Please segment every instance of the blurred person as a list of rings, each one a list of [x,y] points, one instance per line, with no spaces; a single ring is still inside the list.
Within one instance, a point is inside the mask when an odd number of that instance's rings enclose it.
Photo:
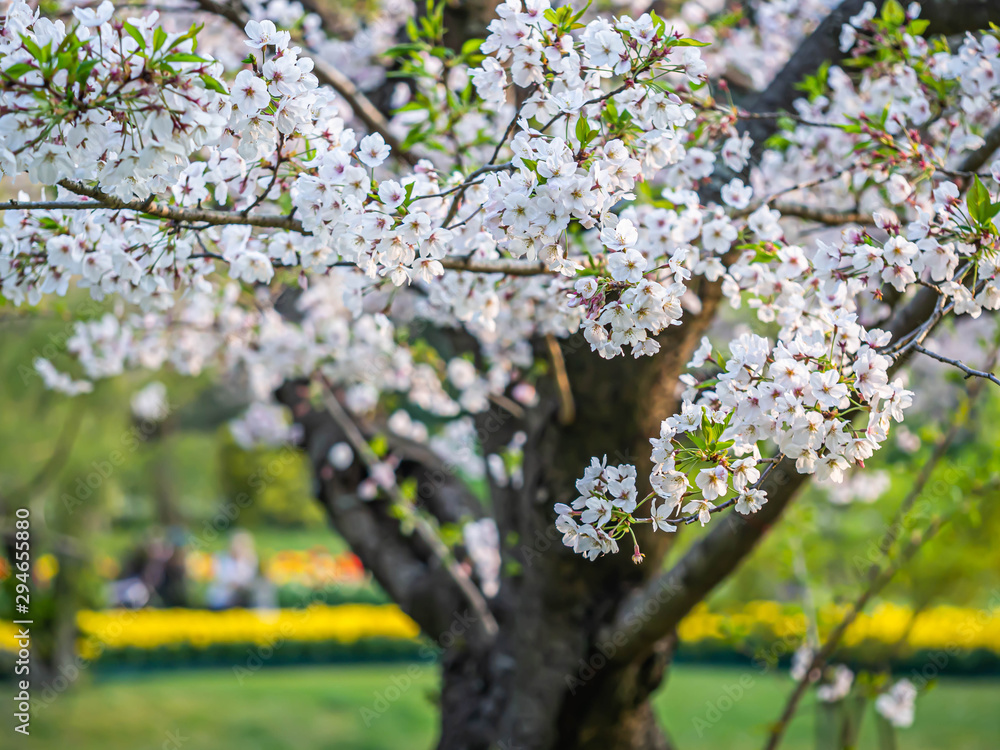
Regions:
[[[208,604],[213,609],[223,609],[233,607],[248,607],[258,603],[261,578],[259,574],[260,566],[252,535],[246,531],[238,531],[232,535],[228,551],[215,555],[213,582],[208,591]]]
[[[110,605],[130,608],[140,608],[146,606],[178,607],[187,605],[182,531],[172,528],[167,536],[157,532],[131,552],[122,567],[122,575],[111,584]]]

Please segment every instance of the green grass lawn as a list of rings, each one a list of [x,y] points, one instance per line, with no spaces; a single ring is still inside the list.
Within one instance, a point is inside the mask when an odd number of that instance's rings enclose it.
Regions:
[[[244,676],[241,684],[230,670],[175,672],[132,677],[106,677],[79,685],[33,716],[31,741],[22,744],[16,734],[13,746],[65,750],[277,750],[356,750],[367,749],[416,750],[432,746],[436,720],[433,704],[437,681],[433,664],[353,667],[269,668]],[[740,750],[761,747],[765,726],[777,716],[791,683],[786,674],[762,675],[751,669],[678,665],[656,698],[657,710],[680,750]],[[930,693],[918,699],[916,724],[901,733],[899,750],[996,750],[1000,745],[1000,682],[983,680],[944,680]],[[783,746],[787,750],[812,750],[814,727],[811,701],[806,701]],[[754,678],[742,697],[718,715],[710,710],[745,674]],[[870,715],[860,750],[876,748]]]

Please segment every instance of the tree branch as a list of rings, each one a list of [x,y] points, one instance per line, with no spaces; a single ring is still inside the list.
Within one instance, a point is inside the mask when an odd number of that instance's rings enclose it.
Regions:
[[[967,154],[956,168],[955,172],[967,177],[978,171],[1000,147],[1000,124],[996,124],[983,136],[984,144],[978,149]]]
[[[171,205],[161,205],[152,200],[142,201],[124,201],[93,186],[70,180],[61,180],[59,185],[69,191],[93,199],[91,201],[10,201],[0,204],[0,210],[127,210],[156,218],[184,223],[203,223],[211,225],[243,225],[264,228],[282,229],[305,235],[311,234],[304,230],[301,221],[289,215],[254,215],[231,211],[196,208],[183,208]],[[446,257],[439,261],[446,270],[463,271],[477,273],[497,273],[513,276],[528,276],[554,273],[542,263],[505,258],[489,259],[479,259],[456,257]]]
[[[326,510],[329,520],[392,599],[419,624],[425,634],[436,640],[460,621],[464,632],[486,644],[493,638],[489,633],[496,624],[491,613],[485,621],[470,605],[450,572],[421,536],[407,532],[405,525],[392,511],[392,503],[385,500],[365,501],[357,497],[356,489],[367,473],[359,460],[345,470],[334,472],[326,456],[334,443],[348,441],[348,435],[328,411],[313,407],[307,381],[287,382],[278,389],[276,398],[291,409],[296,422],[303,428],[305,449],[313,465],[317,483],[317,495]],[[457,486],[458,480],[451,474],[442,477],[423,471],[415,471],[418,498],[445,491],[461,491]]]
[[[84,202],[67,205],[68,209],[87,209],[102,208],[118,210],[128,210],[162,219],[188,223],[205,223],[213,225],[244,225],[256,227],[282,229],[304,233],[301,222],[291,216],[279,215],[250,215],[231,211],[194,208],[183,208],[171,205],[160,205],[153,200],[139,201],[125,201],[104,192],[98,188],[84,183],[70,180],[60,180],[59,185],[70,192],[93,199],[99,206]],[[5,210],[43,207],[45,202],[26,203],[11,201],[5,204],[0,204],[0,208]]]
[[[913,348],[917,351],[943,363],[949,364],[959,369],[966,374],[966,378],[975,377],[986,379],[1000,386],[1000,379],[995,375],[990,372],[981,371],[969,367],[959,360],[946,357],[931,351],[920,345],[917,345]]]
[[[836,7],[800,45],[796,51],[764,91],[757,95],[746,109],[751,113],[768,113],[790,110],[794,101],[802,96],[802,91],[795,87],[805,77],[814,73],[825,61],[839,61],[843,56],[839,48],[839,36],[842,25],[859,12],[866,0],[846,0]],[[745,130],[753,138],[755,152],[759,153],[765,140],[777,131],[777,119],[745,120]],[[883,0],[876,0],[876,6],[880,6]]]
[[[428,547],[472,608],[487,636],[494,637],[498,631],[498,626],[481,592],[470,579],[468,575],[456,562],[451,552],[433,529],[422,516],[410,507],[410,503],[403,496],[397,484],[384,490],[389,494],[396,509],[405,512],[407,522],[413,527],[414,532]],[[328,382],[323,379],[322,402],[327,411],[346,436],[368,471],[381,461],[332,391]]]
[[[803,95],[796,86],[806,77],[816,72],[825,61],[838,62],[845,57],[839,46],[839,35],[842,26],[863,7],[865,0],[844,0],[819,25],[809,37],[802,42],[796,51],[764,91],[755,97],[746,109],[753,113],[771,113],[792,110],[793,103]],[[988,24],[1000,22],[1000,4],[992,0],[927,0],[921,3],[921,17],[930,22],[924,35],[942,34],[946,36],[971,30],[990,28]],[[765,119],[748,121],[744,127],[754,141],[754,153],[759,154],[765,140],[776,131],[778,121]],[[874,0],[875,8],[879,10],[885,0]]]
[[[920,3],[921,9],[920,17],[930,22],[926,34],[936,34],[951,36],[969,31],[989,28],[991,23],[1000,23],[1000,4],[993,0],[924,0]],[[883,1],[879,0],[876,5],[880,7]]]
[[[869,585],[828,638],[821,650],[815,654],[805,674],[789,697],[781,717],[774,723],[766,746],[767,750],[774,750],[778,746],[799,703],[811,681],[811,675],[824,667],[835,651],[847,629],[871,598],[883,588],[906,561],[919,550],[920,546],[935,534],[943,521],[938,520],[930,524],[916,540],[911,540],[894,561],[881,570],[877,564],[870,568],[868,578]],[[977,381],[969,387],[965,407],[959,410],[945,435],[940,438],[889,524],[888,529],[899,529],[903,521],[962,428],[966,425],[973,413],[970,407],[982,391],[983,381]],[[888,557],[894,544],[879,547],[881,554]],[[989,367],[993,367],[996,361],[997,351],[995,347],[989,357]]]
[[[845,211],[825,210],[797,204],[779,203],[770,204],[771,208],[778,211],[784,216],[790,216],[830,226],[840,226],[847,224],[874,225],[873,215],[857,211]]]

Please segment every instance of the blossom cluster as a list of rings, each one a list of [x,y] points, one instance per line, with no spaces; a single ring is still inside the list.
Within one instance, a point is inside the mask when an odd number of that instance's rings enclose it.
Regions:
[[[956,51],[926,41],[916,5],[851,18],[841,45],[855,60],[811,78],[776,138],[755,145],[714,77],[742,68],[752,78],[772,69],[826,9],[824,3],[760,3],[760,23],[743,28],[713,16],[724,11],[714,0],[687,3],[676,20],[649,13],[610,19],[543,0],[506,0],[481,45],[447,50],[434,12],[394,55],[409,82],[391,96],[398,110],[383,124],[321,80],[329,60],[345,54],[296,3],[254,4],[242,37],[200,45],[204,30],[116,12],[109,4],[75,9],[69,22],[51,20],[21,1],[10,4],[0,32],[0,172],[49,190],[52,200],[4,206],[0,237],[0,294],[29,306],[75,287],[126,303],[78,326],[69,346],[83,379],[40,359],[35,367],[51,387],[76,395],[129,368],[171,366],[186,374],[217,366],[264,403],[287,378],[322,376],[356,416],[384,411],[390,433],[443,444],[498,398],[527,406],[538,374],[537,338],[580,333],[601,357],[655,356],[675,325],[719,296],[750,311],[771,337],[749,333],[735,337],[724,356],[705,344],[691,362],[680,407],[655,436],[648,495],[639,499],[637,470],[595,460],[578,484],[579,499],[558,506],[558,525],[570,546],[589,557],[613,551],[636,523],[667,532],[729,506],[748,514],[764,506],[767,469],[784,457],[823,480],[837,481],[881,446],[913,397],[892,371],[902,355],[925,339],[935,320],[903,340],[884,333],[891,305],[926,287],[941,294],[940,315],[973,316],[1000,308],[996,216],[1000,208],[1000,163],[973,175],[961,164],[998,117],[1000,46],[995,32],[967,37]],[[256,408],[236,428],[244,441],[287,439],[290,434],[274,409]],[[471,334],[472,351],[442,355],[420,335],[425,326]],[[408,9],[391,6],[376,32],[382,45]],[[356,66],[363,90],[382,81],[368,56]],[[495,481],[513,481],[494,456],[483,459]],[[381,485],[393,483],[392,456],[379,467]],[[412,415],[422,412],[446,424],[431,428]],[[340,451],[330,466],[354,460]]]
[[[801,327],[796,337],[773,346],[766,338],[746,333],[731,343],[729,359],[714,358],[709,340],[704,339],[691,364],[699,368],[711,359],[720,368],[711,382],[700,383],[690,375],[684,378],[688,388],[679,414],[662,421],[659,437],[651,439],[653,469],[648,480],[652,488],[651,521],[663,530],[674,531],[677,523],[697,519],[703,526],[720,507],[716,502],[732,496],[724,505],[744,514],[757,512],[768,500],[760,485],[762,464],[789,457],[800,473],[816,474],[819,479],[840,482],[851,465],[862,466],[887,437],[891,420],[901,421],[913,394],[897,379],[890,383],[887,372],[891,360],[877,352],[889,339],[882,331],[865,332],[847,313]],[[624,519],[614,530],[621,537],[637,519],[628,516],[635,508],[635,467],[623,466],[608,473],[595,461],[576,486],[581,495],[572,508],[557,504],[557,524],[580,553],[591,550],[580,542],[581,535],[597,539],[617,507]],[[761,444],[768,441],[774,445],[773,457],[762,460]],[[628,476],[630,494],[622,495],[616,476]],[[868,419],[864,430],[853,423],[862,412]],[[614,551],[606,541],[600,552]],[[585,525],[577,529],[577,519]]]

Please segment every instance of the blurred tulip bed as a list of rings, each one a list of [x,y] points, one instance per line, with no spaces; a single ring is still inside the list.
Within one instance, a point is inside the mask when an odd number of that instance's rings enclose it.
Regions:
[[[286,664],[326,661],[360,661],[434,658],[433,645],[420,638],[417,626],[394,604],[313,604],[306,607],[265,610],[234,609],[219,611],[188,609],[159,609],[83,611],[77,616],[79,656],[102,667],[202,666],[264,662]],[[906,669],[933,662],[938,673],[984,674],[1000,672],[1000,609],[979,610],[940,606],[915,613],[905,607],[883,602],[856,620],[846,634],[837,660],[861,667]],[[723,663],[750,660],[759,665],[783,663],[809,638],[810,621],[799,607],[771,602],[752,602],[738,609],[714,612],[702,606],[680,624],[680,659]],[[847,608],[831,606],[818,611],[815,634],[822,640],[844,615]],[[14,628],[4,625],[0,633],[0,649],[13,650]]]
[[[351,585],[362,585],[368,581],[368,576],[359,559],[352,553],[333,554],[321,547],[309,550],[282,550],[270,556],[263,564],[263,571],[266,578],[276,585],[300,585],[312,588],[319,588],[330,584]],[[186,565],[189,578],[197,582],[208,582],[214,577],[214,555],[199,551],[189,553],[186,557]]]

